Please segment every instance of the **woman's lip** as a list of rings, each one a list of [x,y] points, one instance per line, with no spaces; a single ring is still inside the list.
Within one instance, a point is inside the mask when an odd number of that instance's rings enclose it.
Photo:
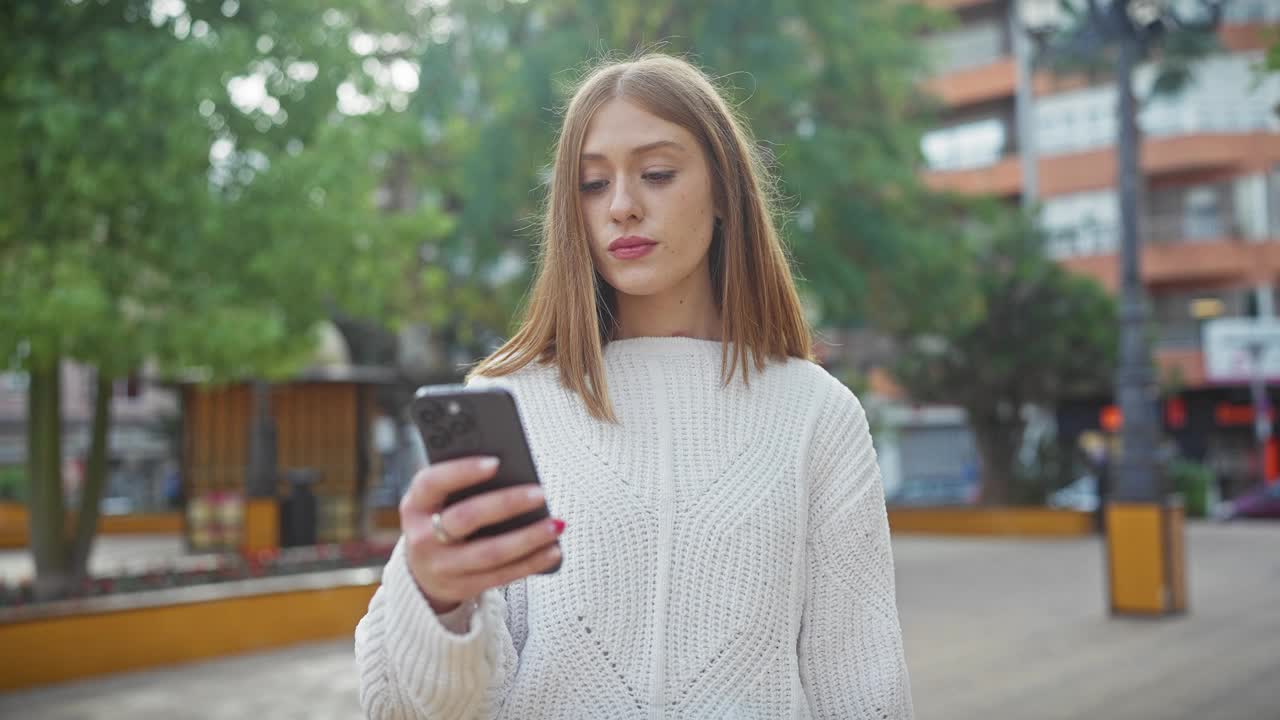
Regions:
[[[626,236],[615,240],[610,245],[608,249],[612,251],[624,248],[642,245],[655,244],[656,242],[646,237],[640,236]]]
[[[609,250],[610,254],[619,259],[632,259],[641,257],[650,253],[657,243],[648,243],[646,244],[636,244],[620,246],[619,248]]]

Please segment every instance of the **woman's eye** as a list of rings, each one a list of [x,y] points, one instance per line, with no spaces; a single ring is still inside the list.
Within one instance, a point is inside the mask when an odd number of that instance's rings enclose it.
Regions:
[[[647,181],[656,184],[663,184],[669,182],[674,178],[676,173],[673,171],[655,171],[643,174],[642,178]]]
[[[580,184],[580,191],[586,193],[597,193],[605,189],[608,183],[604,180],[594,180],[596,181],[585,182]]]

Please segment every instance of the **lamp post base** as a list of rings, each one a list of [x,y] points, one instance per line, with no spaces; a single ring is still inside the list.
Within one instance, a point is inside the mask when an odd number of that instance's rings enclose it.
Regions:
[[[1184,613],[1187,609],[1184,527],[1184,510],[1180,502],[1111,502],[1106,507],[1108,578],[1110,613],[1119,616],[1163,617]]]

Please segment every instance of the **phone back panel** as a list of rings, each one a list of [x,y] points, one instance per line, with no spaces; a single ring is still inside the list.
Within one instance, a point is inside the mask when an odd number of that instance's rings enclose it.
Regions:
[[[540,482],[515,401],[510,392],[502,388],[490,387],[472,389],[457,385],[444,386],[427,386],[419,389],[411,405],[412,419],[419,431],[428,462],[432,464],[469,456],[484,455],[497,457],[500,463],[495,476],[478,485],[450,494],[446,500],[446,506],[484,492],[517,485]],[[550,516],[545,505],[537,510],[476,531],[471,537],[486,537],[504,533]]]

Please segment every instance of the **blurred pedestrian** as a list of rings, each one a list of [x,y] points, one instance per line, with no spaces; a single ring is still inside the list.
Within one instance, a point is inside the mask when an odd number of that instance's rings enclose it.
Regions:
[[[911,718],[912,706],[894,591],[894,575],[883,489],[863,407],[848,389],[811,361],[811,338],[772,217],[768,178],[747,130],[704,74],[683,60],[654,55],[602,66],[586,77],[568,106],[557,145],[535,283],[521,327],[511,340],[473,370],[470,384],[504,386],[516,396],[550,506],[560,517],[494,538],[467,540],[475,529],[540,508],[544,499],[521,488],[490,492],[444,507],[446,495],[492,476],[495,465],[474,457],[431,466],[416,475],[400,507],[403,533],[355,638],[363,707],[370,717],[493,718]],[[557,574],[537,574],[562,562]]]
[[[1102,433],[1095,431],[1086,431],[1079,437],[1079,446],[1090,473],[1095,479],[1097,501],[1094,511],[1094,525],[1097,532],[1105,535],[1106,530],[1105,515],[1107,499],[1110,491],[1111,477],[1111,457],[1106,436]]]

